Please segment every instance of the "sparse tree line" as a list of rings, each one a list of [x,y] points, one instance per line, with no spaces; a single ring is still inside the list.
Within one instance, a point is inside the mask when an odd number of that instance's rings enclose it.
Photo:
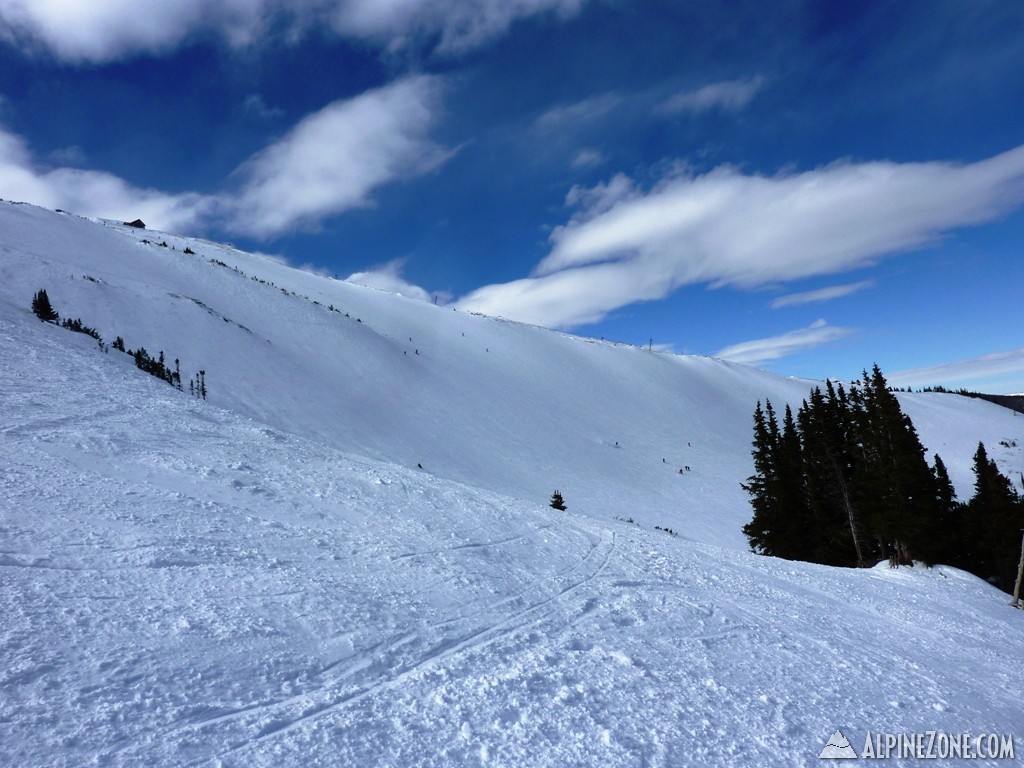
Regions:
[[[116,350],[133,357],[137,368],[166,382],[180,391],[183,391],[179,359],[175,359],[173,369],[166,364],[164,352],[160,351],[155,359],[143,347],[133,350],[127,348],[122,337],[118,336],[110,345]],[[87,326],[79,319],[61,321],[58,313],[54,308],[45,290],[41,289],[34,296],[32,302],[32,310],[40,320],[59,325],[70,330],[88,335],[97,340],[101,348],[107,352],[106,346],[97,330]],[[190,381],[190,395],[206,400],[207,392],[205,378],[205,370],[201,370]]]
[[[753,473],[744,484],[753,508],[753,518],[743,529],[753,551],[767,555],[839,566],[868,566],[887,558],[893,567],[919,560],[929,565],[944,563],[965,569],[1008,591],[1013,588],[1019,555],[1020,531],[1024,524],[1024,500],[980,444],[974,456],[975,494],[968,502],[958,502],[944,464],[937,453],[931,466],[911,420],[904,414],[877,365],[847,390],[830,382],[813,390],[794,416],[788,405],[780,421],[770,402],[758,403],[754,413]]]
[[[965,388],[949,389],[941,385],[923,387],[915,391],[926,393],[943,393],[984,400],[1013,410],[1019,413],[1024,413],[1024,395],[995,395],[969,390]],[[913,388],[908,388],[903,389],[897,388],[893,391],[914,392]]]

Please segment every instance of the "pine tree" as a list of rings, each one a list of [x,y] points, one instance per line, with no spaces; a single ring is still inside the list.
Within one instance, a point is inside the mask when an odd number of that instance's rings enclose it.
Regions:
[[[781,557],[796,560],[808,560],[812,558],[819,535],[806,498],[806,482],[800,438],[791,408],[787,403],[784,414],[781,434],[778,441],[775,461],[777,486],[776,495],[785,538],[779,549]]]
[[[752,551],[769,556],[778,556],[778,538],[781,533],[777,512],[777,501],[773,494],[775,470],[775,447],[769,425],[769,419],[759,400],[754,411],[754,434],[752,454],[755,472],[740,486],[749,494],[754,517],[742,528]],[[773,422],[774,414],[770,401],[765,401]]]
[[[878,548],[878,554],[889,557],[892,564],[912,564],[913,547],[919,543],[928,549],[927,534],[931,521],[935,514],[935,477],[925,458],[925,451],[910,420],[903,412],[895,395],[888,386],[879,368],[876,364],[870,376],[864,372],[862,390],[864,407],[858,411],[856,422],[857,437],[862,455],[863,465],[858,473],[858,502],[865,515],[865,522]]]
[[[59,320],[59,315],[52,306],[45,289],[41,289],[34,295],[31,306],[32,310],[41,321],[55,323]]]
[[[550,506],[561,511],[565,511],[567,507],[564,502],[562,495],[558,490],[555,490],[550,501]]]
[[[942,537],[955,520],[957,505],[941,458],[934,471],[925,461],[925,451],[909,418],[902,410],[877,365],[848,391],[830,381],[811,391],[794,418],[788,406],[781,431],[770,402],[754,411],[753,473],[742,486],[750,496],[754,517],[743,529],[754,552],[833,565],[862,566],[891,555],[893,564],[910,563],[913,554],[932,562],[945,551]]]
[[[961,554],[962,542],[965,536],[963,505],[956,502],[956,495],[945,466],[940,456],[936,454],[934,458],[933,514],[926,520],[922,539],[915,543],[915,554],[929,566],[941,563],[959,566],[963,566],[963,559]]]
[[[849,403],[844,392],[842,398],[829,383],[827,398],[818,387],[811,391],[809,401],[804,402],[797,414],[797,423],[800,434],[804,476],[807,488],[807,502],[817,533],[812,561],[824,564],[852,566],[864,566],[868,560],[867,543],[860,512],[856,505],[852,486],[856,466],[851,447]]]
[[[974,457],[975,494],[964,507],[965,527],[967,534],[966,569],[987,580],[1008,592],[1012,588],[1016,574],[1019,536],[1024,523],[1024,502],[1006,477],[1000,473],[994,461],[989,459],[984,444],[980,443]]]

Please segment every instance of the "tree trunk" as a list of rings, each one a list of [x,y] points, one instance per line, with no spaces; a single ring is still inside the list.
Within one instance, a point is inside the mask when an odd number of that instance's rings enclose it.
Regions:
[[[842,494],[845,511],[847,512],[848,522],[855,550],[857,567],[864,567],[865,564],[858,534],[854,512],[846,483],[841,470],[831,452],[827,450],[827,454],[833,466]]]

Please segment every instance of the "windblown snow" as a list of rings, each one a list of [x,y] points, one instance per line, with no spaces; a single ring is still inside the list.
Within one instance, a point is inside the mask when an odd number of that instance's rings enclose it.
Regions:
[[[751,414],[758,398],[797,405],[811,385],[720,361],[655,353],[459,312],[308,273],[224,246],[4,202],[0,214],[0,764],[21,766],[794,765],[812,764],[838,728],[858,751],[867,732],[992,732],[1024,736],[1021,696],[1024,614],[1007,607],[1008,596],[954,568],[842,570],[752,556],[739,529],[751,514],[739,484],[750,472]],[[970,458],[979,440],[1012,478],[1024,468],[1024,418],[986,402],[935,394],[900,397],[928,447],[940,452],[962,497],[971,494]],[[42,287],[63,317],[79,317],[105,337],[180,359],[183,379],[204,368],[210,399],[198,400],[138,371],[127,356],[34,318],[28,305]],[[566,513],[546,506],[555,488],[566,498]]]

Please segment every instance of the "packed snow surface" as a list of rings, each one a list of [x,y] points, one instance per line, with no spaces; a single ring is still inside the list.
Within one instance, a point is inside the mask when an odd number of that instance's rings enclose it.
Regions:
[[[859,752],[867,732],[1015,733],[1021,755],[1024,613],[1007,607],[1008,596],[953,568],[840,570],[749,555],[739,529],[750,514],[739,484],[750,472],[751,415],[757,398],[798,405],[810,385],[718,361],[653,353],[457,312],[308,273],[224,247],[5,203],[0,206],[0,742],[0,764],[16,766],[812,765],[838,728]],[[941,452],[962,497],[971,494],[970,456],[981,439],[1006,472],[1020,473],[1024,419],[991,404],[946,394],[901,396],[928,447]],[[35,318],[27,307],[42,287],[58,310],[130,345],[180,358],[184,378],[204,367],[211,399],[200,401],[136,370],[128,357]],[[567,513],[546,506],[556,487],[567,499]]]

